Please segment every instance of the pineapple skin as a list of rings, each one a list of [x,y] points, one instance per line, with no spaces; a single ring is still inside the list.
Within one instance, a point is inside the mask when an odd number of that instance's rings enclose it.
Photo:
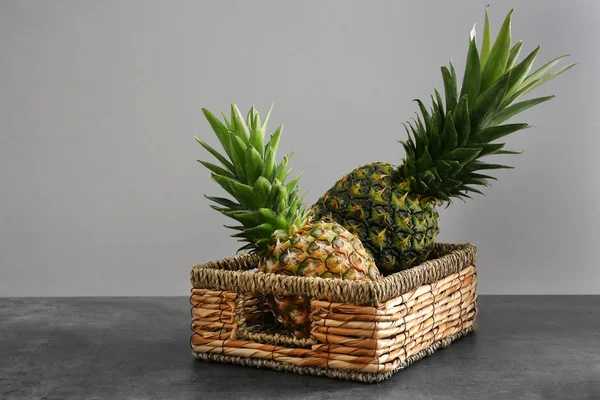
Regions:
[[[262,272],[293,276],[299,276],[332,279],[355,280],[375,280],[382,277],[372,257],[367,251],[359,239],[342,226],[334,222],[319,221],[315,223],[309,223],[284,241],[278,241],[270,247],[269,252],[259,264],[259,268]],[[307,337],[310,332],[310,299],[297,296],[268,296],[267,298],[277,319],[297,337]]]
[[[414,266],[426,260],[432,248],[439,230],[439,214],[436,209],[436,200],[410,192],[410,181],[399,181],[395,175],[396,168],[389,163],[375,162],[357,168],[336,182],[313,206],[314,217],[319,220],[332,220],[340,224],[357,236],[373,257],[379,269],[385,276]]]

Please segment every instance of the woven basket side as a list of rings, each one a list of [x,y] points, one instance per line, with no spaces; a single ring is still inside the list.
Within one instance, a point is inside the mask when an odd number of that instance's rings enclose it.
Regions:
[[[457,273],[470,266],[475,265],[476,257],[476,250],[475,246],[469,243],[463,244],[452,244],[440,243],[435,245],[430,259],[421,264],[414,267],[388,276],[380,280],[375,282],[375,289],[374,297],[378,303],[387,301],[396,297],[400,294],[405,294],[423,285],[431,284],[452,274]]]
[[[311,337],[307,339],[297,339],[282,332],[249,329],[248,322],[254,320],[254,327],[260,326],[261,305],[263,301],[251,294],[237,294],[232,292],[192,289],[193,318],[191,344],[192,350],[198,357],[225,361],[232,357],[256,360],[248,363],[278,369],[283,368],[300,373],[315,368],[346,379],[378,381],[401,369],[415,360],[434,351],[443,343],[471,330],[476,324],[477,309],[476,302],[476,268],[471,266],[431,284],[421,286],[410,292],[373,307],[336,303],[318,300],[311,300]]]
[[[415,354],[435,341],[452,335],[475,323],[476,314],[476,268],[472,266],[429,285],[424,285],[406,294],[374,307],[345,304],[316,300],[312,300],[312,327],[311,334],[320,342],[312,348],[314,351],[330,353],[330,358],[337,359],[340,353],[346,362],[376,364],[380,373],[393,369],[407,358]]]
[[[190,297],[192,323],[191,326],[192,331],[200,333],[204,339],[235,339],[238,327],[238,321],[236,309],[238,294],[233,292],[221,291],[215,291],[204,289],[192,289],[192,293]]]
[[[442,340],[437,341],[433,343],[429,347],[410,357],[403,363],[393,370],[385,373],[369,373],[318,367],[300,367],[290,364],[268,359],[261,359],[230,355],[226,354],[204,353],[192,351],[193,356],[202,360],[236,364],[258,368],[268,368],[280,371],[319,376],[325,376],[339,379],[356,381],[366,383],[375,383],[382,382],[390,378],[394,374],[406,368],[415,362],[423,358],[431,355],[437,350],[447,347],[453,342],[473,331],[477,328],[476,324],[464,329],[464,330]]]
[[[431,259],[415,267],[396,273],[377,281],[352,281],[286,276],[249,271],[257,267],[258,260],[255,256],[241,255],[214,262],[196,266],[191,271],[191,283],[194,288],[207,289],[218,291],[231,291],[239,293],[248,293],[288,295],[296,295],[335,302],[362,305],[376,305],[411,291],[420,286],[430,284],[474,264],[477,250],[471,243],[464,244],[435,244],[434,254],[437,258]]]

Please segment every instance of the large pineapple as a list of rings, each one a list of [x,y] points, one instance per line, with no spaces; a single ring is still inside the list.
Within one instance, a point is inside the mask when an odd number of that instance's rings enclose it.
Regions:
[[[477,47],[474,27],[471,34],[462,86],[458,88],[456,74],[452,63],[441,68],[443,78],[445,103],[436,88],[429,111],[420,100],[416,100],[420,109],[417,119],[404,125],[409,138],[402,143],[406,154],[400,167],[378,162],[359,167],[341,179],[319,199],[313,207],[317,218],[336,221],[358,236],[373,256],[380,270],[385,274],[408,268],[426,259],[438,232],[438,214],[435,207],[456,198],[470,198],[469,193],[481,193],[476,186],[487,186],[493,177],[482,173],[489,170],[513,167],[481,161],[483,157],[495,154],[518,154],[504,149],[505,144],[495,141],[507,135],[529,127],[526,123],[503,124],[511,117],[554,96],[541,97],[515,102],[522,96],[570,68],[573,64],[551,71],[565,56],[558,57],[530,74],[531,67],[540,50],[539,46],[521,61],[517,63],[522,41],[511,47],[511,11],[507,15],[492,47],[488,14],[486,8],[483,41],[480,53]]]
[[[290,171],[288,167],[289,156],[285,155],[279,164],[276,160],[276,154],[282,131],[282,125],[272,134],[268,143],[263,144],[270,110],[262,124],[258,112],[252,106],[245,120],[237,107],[232,103],[230,120],[223,114],[224,123],[207,110],[203,109],[204,114],[225,151],[222,155],[202,140],[196,138],[199,143],[220,162],[221,166],[198,160],[211,171],[211,176],[233,199],[205,196],[216,204],[210,207],[238,221],[240,225],[228,227],[238,231],[233,236],[246,243],[240,250],[248,250],[260,256],[259,268],[262,272],[286,275],[353,280],[373,280],[379,278],[380,274],[373,260],[357,237],[335,222],[311,222],[311,211],[303,204],[298,185],[299,176],[285,183]],[[269,298],[274,313],[278,320],[298,336],[307,336],[309,324],[310,299],[291,296]]]

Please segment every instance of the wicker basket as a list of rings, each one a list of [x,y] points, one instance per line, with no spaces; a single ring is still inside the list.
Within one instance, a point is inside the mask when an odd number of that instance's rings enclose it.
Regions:
[[[321,375],[370,383],[382,381],[416,361],[448,345],[476,328],[477,306],[475,257],[477,252],[472,244],[436,244],[429,260],[416,267],[389,276],[377,281],[351,281],[283,276],[257,272],[257,258],[250,255],[240,255],[194,267],[191,272],[192,294],[190,300],[192,306],[192,354],[199,359],[261,367],[304,374]],[[272,317],[265,298],[266,294],[299,295],[311,298],[311,333],[309,338],[299,339],[286,332]]]

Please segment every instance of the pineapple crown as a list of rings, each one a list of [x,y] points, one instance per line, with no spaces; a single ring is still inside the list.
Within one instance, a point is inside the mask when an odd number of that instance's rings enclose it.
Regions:
[[[576,64],[571,64],[554,71],[550,70],[568,55],[559,56],[530,74],[531,68],[540,50],[540,45],[521,61],[516,63],[522,46],[522,40],[511,47],[511,18],[513,10],[508,13],[492,46],[488,13],[486,8],[485,21],[481,51],[477,48],[474,25],[471,34],[465,69],[461,88],[457,86],[456,74],[451,59],[449,67],[441,66],[445,96],[445,110],[441,94],[436,89],[431,97],[432,106],[428,111],[421,100],[417,101],[421,114],[404,125],[409,139],[401,142],[406,153],[403,163],[397,170],[398,178],[409,182],[413,192],[450,203],[452,198],[470,198],[469,192],[483,194],[475,186],[487,186],[494,177],[481,173],[482,171],[514,167],[483,162],[482,157],[495,154],[521,154],[517,152],[504,149],[505,143],[494,142],[507,135],[529,127],[527,123],[502,124],[508,119],[529,108],[553,98],[554,96],[540,97],[514,103],[518,99],[544,83],[566,71]]]
[[[231,236],[246,244],[239,250],[249,250],[256,253],[266,252],[271,244],[277,240],[291,235],[306,224],[309,218],[309,213],[299,193],[298,183],[300,175],[285,183],[291,171],[287,168],[291,155],[285,155],[279,164],[275,159],[283,127],[281,125],[270,137],[268,143],[264,144],[266,130],[272,107],[261,124],[259,114],[254,107],[250,109],[245,120],[235,104],[232,103],[230,119],[221,111],[223,122],[205,108],[203,112],[225,152],[221,154],[196,136],[197,141],[220,162],[220,166],[205,161],[197,160],[211,171],[211,178],[219,184],[233,199],[219,197],[205,196],[214,203],[212,208],[238,221],[240,225],[226,227],[239,231]]]

